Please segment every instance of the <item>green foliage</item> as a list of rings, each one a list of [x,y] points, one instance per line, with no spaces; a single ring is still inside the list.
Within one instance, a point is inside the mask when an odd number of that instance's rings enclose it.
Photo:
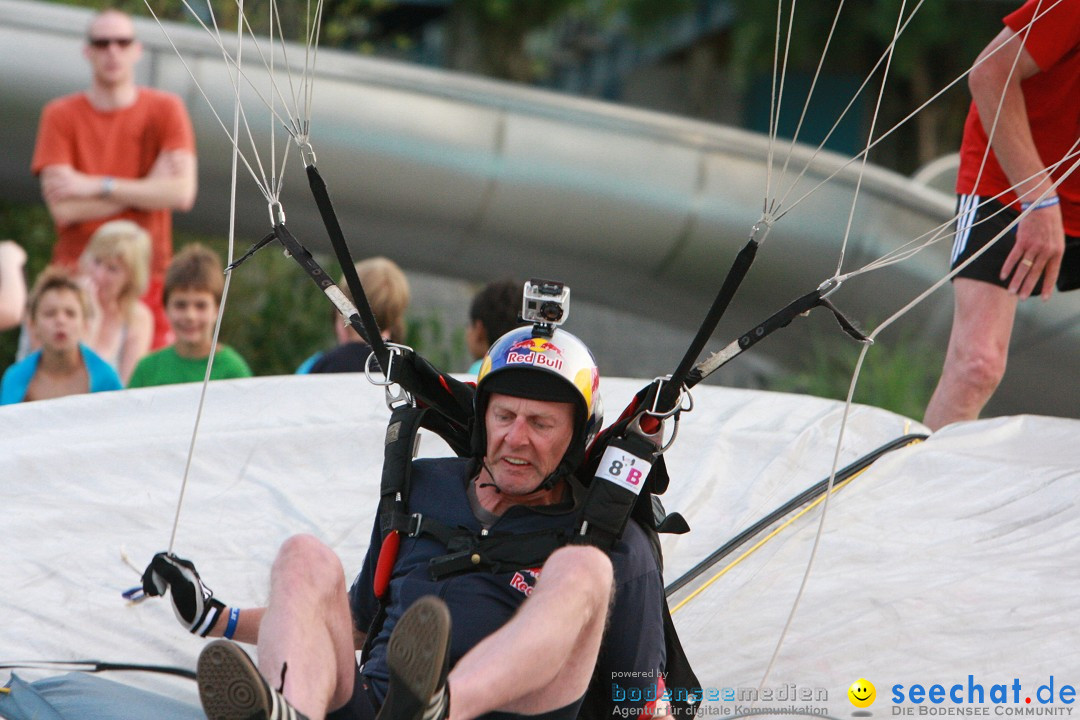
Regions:
[[[730,73],[735,85],[745,90],[756,78],[772,77],[774,66],[782,68],[785,55],[787,75],[814,76],[820,62],[823,75],[870,78],[856,103],[869,112],[876,105],[887,63],[882,62],[897,30],[898,18],[903,8],[902,30],[888,65],[880,116],[874,134],[879,137],[964,74],[986,43],[998,33],[1005,9],[965,0],[930,0],[920,3],[892,0],[798,3],[787,0],[732,0],[739,16],[731,31]],[[957,147],[969,98],[962,81],[919,113],[878,147],[871,159],[907,174],[927,161]],[[802,98],[784,97],[789,112],[802,105]],[[837,115],[849,98],[837,98]],[[832,32],[832,39],[826,53],[826,41]]]
[[[869,350],[862,366],[853,401],[886,409],[914,419],[921,418],[935,386],[942,366],[943,356],[939,348],[930,346],[916,338],[913,331],[904,328],[887,343],[879,338]],[[796,392],[840,400],[846,398],[861,347],[835,337],[814,334],[803,364],[790,374],[776,377],[768,383],[768,389],[786,392]]]
[[[449,67],[522,82],[534,82],[548,71],[546,59],[534,56],[526,48],[526,40],[531,33],[550,31],[561,19],[572,16],[598,25],[623,13],[635,31],[643,33],[665,21],[691,9],[698,0],[453,0],[447,7],[446,55]],[[370,53],[379,52],[392,56],[410,56],[419,39],[395,24],[406,13],[424,14],[423,8],[398,0],[325,0],[319,37],[321,45]],[[274,17],[275,33],[293,41],[309,35],[308,18],[315,13],[308,0],[246,0],[243,6],[249,27],[259,37],[269,33],[272,12]],[[182,0],[146,0],[159,19],[195,23],[197,18],[209,26],[232,29],[237,25],[238,3],[194,3],[187,7]],[[145,0],[55,0],[62,3],[91,8],[115,7],[135,15],[148,15]]]
[[[613,13],[625,12],[632,25],[641,31],[646,31],[664,22],[691,10],[695,4],[695,0],[608,0],[609,11]]]
[[[960,0],[933,0],[917,4],[900,0],[874,0],[867,2],[794,3],[789,0],[733,0],[739,17],[732,30],[734,42],[742,49],[735,59],[736,69],[744,73],[772,71],[778,27],[780,32],[782,54],[791,26],[789,66],[810,73],[818,64],[834,21],[836,26],[824,68],[835,72],[866,71],[884,54],[896,31],[899,13],[904,9],[903,27],[889,72],[899,79],[910,79],[918,66],[926,65],[947,82],[962,74],[982,48],[1000,30],[1003,11]]]
[[[19,243],[28,254],[25,272],[28,287],[36,276],[48,265],[55,239],[52,221],[43,205],[23,206],[0,200],[0,239],[10,239]],[[13,362],[16,354],[20,330],[16,328],[0,334],[0,370]]]
[[[463,327],[457,327],[448,331],[444,317],[437,311],[420,312],[409,313],[406,319],[406,335],[404,344],[414,349],[439,369],[449,372],[463,371],[469,365]]]

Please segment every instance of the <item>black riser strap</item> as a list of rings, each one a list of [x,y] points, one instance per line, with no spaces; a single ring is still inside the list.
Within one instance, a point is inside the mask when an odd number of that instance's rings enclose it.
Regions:
[[[698,357],[714,331],[754,261],[759,244],[752,237],[737,255],[706,317],[682,360],[673,374],[671,382],[665,385],[660,395],[658,410],[665,412],[673,408],[678,401],[681,388]]]
[[[278,223],[274,229],[274,234],[278,240],[296,262],[302,267],[324,293],[328,287],[335,285],[333,280],[299,241],[291,233],[283,223]]]
[[[797,317],[807,313],[818,306],[828,308],[846,334],[860,342],[869,342],[869,338],[862,333],[826,298],[821,297],[820,290],[816,289],[795,300],[743,335],[737,340],[697,365],[688,375],[686,385],[690,389],[721,367],[765,338],[773,332],[788,325]]]
[[[354,266],[354,262],[332,204],[326,185],[314,164],[306,166],[309,184],[338,261],[360,316],[361,323],[366,331],[360,333],[371,347],[382,368],[388,367],[388,350],[382,338],[380,330]]]
[[[745,351],[775,331],[790,324],[795,318],[817,306],[821,299],[819,290],[815,290],[797,299],[739,338],[738,342],[741,350]]]

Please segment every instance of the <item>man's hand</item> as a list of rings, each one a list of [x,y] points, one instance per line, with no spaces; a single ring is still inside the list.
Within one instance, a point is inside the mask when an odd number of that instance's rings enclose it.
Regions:
[[[1010,293],[1017,294],[1021,300],[1029,298],[1040,276],[1043,280],[1041,296],[1045,301],[1051,296],[1059,274],[1065,247],[1065,236],[1060,205],[1031,210],[1020,221],[1017,227],[1016,241],[1002,268],[1000,278],[1004,280],[1011,278],[1008,289]]]
[[[213,593],[202,581],[192,562],[163,551],[155,555],[142,577],[143,590],[147,596],[163,596],[168,588],[170,592],[174,611],[178,620],[192,633],[205,637],[215,625],[225,606],[213,597]]]

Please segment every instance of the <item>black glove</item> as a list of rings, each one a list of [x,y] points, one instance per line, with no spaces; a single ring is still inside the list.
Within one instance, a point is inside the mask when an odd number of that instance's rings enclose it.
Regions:
[[[174,612],[178,620],[192,633],[205,637],[214,625],[224,609],[224,604],[214,598],[212,590],[205,585],[191,562],[169,553],[162,552],[155,555],[142,577],[142,587],[147,596],[163,596],[168,588],[171,592],[171,596]]]

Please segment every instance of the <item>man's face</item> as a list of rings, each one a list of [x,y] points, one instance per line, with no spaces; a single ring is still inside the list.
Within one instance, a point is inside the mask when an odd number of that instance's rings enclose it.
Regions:
[[[539,401],[514,397],[495,393],[490,397],[485,415],[487,446],[485,459],[487,468],[503,492],[518,494],[531,492],[558,466],[571,441],[574,424],[574,409],[571,403]]]
[[[98,16],[90,25],[84,54],[90,63],[95,84],[108,88],[134,83],[134,66],[141,56],[141,45],[135,38],[134,26],[130,18],[120,12],[108,11]]]

